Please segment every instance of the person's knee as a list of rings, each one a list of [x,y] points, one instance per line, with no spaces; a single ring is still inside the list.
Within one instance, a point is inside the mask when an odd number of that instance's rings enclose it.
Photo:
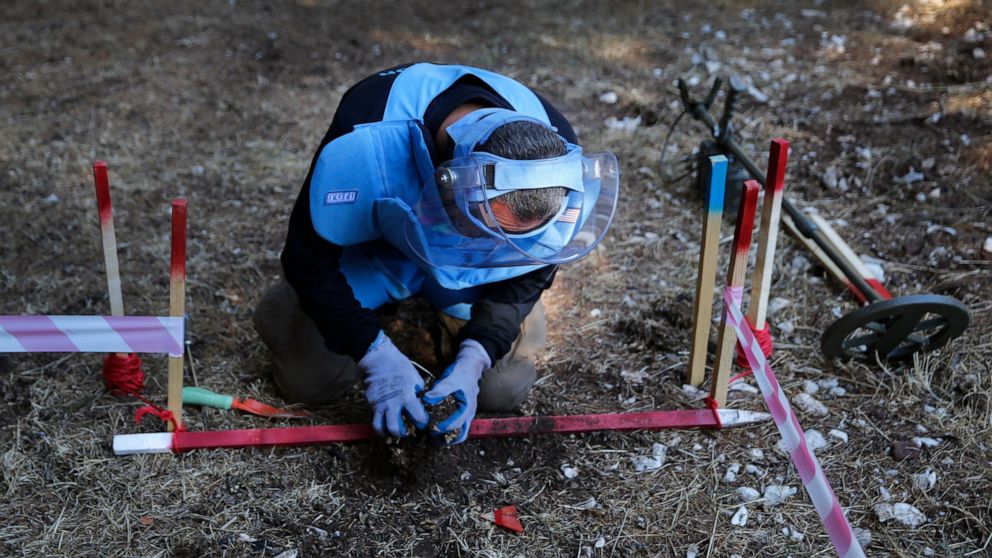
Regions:
[[[480,385],[480,392],[478,398],[478,406],[480,410],[489,411],[512,411],[521,405],[531,390],[537,378],[536,367],[532,361],[525,359],[513,359],[506,361],[501,361],[494,367],[484,372]]]

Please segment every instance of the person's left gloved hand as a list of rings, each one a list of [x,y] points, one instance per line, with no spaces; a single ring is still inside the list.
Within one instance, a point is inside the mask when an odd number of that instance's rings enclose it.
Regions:
[[[436,425],[439,431],[436,435],[443,435],[460,429],[458,436],[449,444],[459,444],[467,439],[471,423],[476,413],[480,379],[483,371],[491,366],[491,360],[484,348],[478,342],[469,339],[462,342],[455,360],[444,372],[439,379],[423,397],[424,402],[430,405],[435,405],[447,398],[453,396],[458,405],[456,410],[448,417]]]

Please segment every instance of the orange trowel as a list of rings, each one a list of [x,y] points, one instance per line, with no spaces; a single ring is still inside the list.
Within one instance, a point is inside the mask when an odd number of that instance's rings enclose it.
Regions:
[[[310,416],[308,412],[278,408],[250,398],[239,399],[230,395],[219,394],[200,387],[184,387],[182,391],[182,404],[205,406],[228,410],[232,408],[260,416],[275,418],[304,418]]]

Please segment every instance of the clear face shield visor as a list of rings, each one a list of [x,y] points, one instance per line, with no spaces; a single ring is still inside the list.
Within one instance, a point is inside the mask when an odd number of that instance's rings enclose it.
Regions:
[[[568,154],[556,158],[536,160],[509,160],[487,153],[475,153],[443,163],[435,172],[435,185],[426,185],[418,202],[412,207],[416,222],[407,222],[405,234],[409,245],[416,255],[431,265],[461,267],[488,267],[567,263],[578,259],[589,253],[602,239],[609,227],[616,209],[619,190],[619,164],[614,154],[607,152],[584,154],[578,146],[571,145]]]

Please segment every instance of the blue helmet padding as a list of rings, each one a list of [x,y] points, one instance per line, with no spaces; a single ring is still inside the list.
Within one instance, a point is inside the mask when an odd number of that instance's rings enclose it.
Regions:
[[[520,113],[530,115],[550,125],[546,110],[537,95],[525,86],[514,79],[487,70],[461,65],[443,65],[427,63],[418,63],[402,69],[394,81],[384,110],[383,121],[400,120],[422,120],[428,106],[435,98],[461,78],[470,75],[478,78],[490,87]]]
[[[486,188],[486,197],[490,199],[513,190],[536,189],[550,187],[562,187],[581,192],[583,187],[582,149],[576,145],[569,152],[559,157],[534,160],[520,160],[508,159],[483,152],[473,153],[471,157],[483,163],[494,164],[494,181],[492,185],[495,191]]]
[[[484,108],[475,110],[467,114],[449,126],[446,131],[454,144],[453,158],[467,157],[472,154],[476,146],[485,143],[496,129],[511,122],[528,121],[541,125],[557,132],[548,122],[511,110],[500,108]]]

